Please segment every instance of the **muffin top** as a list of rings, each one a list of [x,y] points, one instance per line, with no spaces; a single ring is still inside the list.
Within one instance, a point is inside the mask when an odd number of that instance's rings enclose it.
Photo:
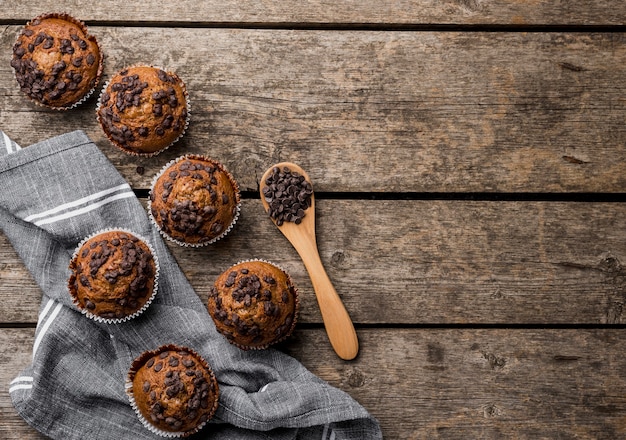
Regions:
[[[220,163],[205,157],[196,155],[186,155],[167,165],[155,179],[151,188],[149,211],[156,225],[166,237],[184,245],[198,246],[211,243],[224,236],[234,224],[238,218],[240,198],[238,186],[235,180]]]
[[[157,154],[170,146],[184,133],[188,120],[188,97],[184,83],[176,74],[151,66],[135,66],[120,71],[113,76],[101,94],[97,115],[98,120],[106,135],[113,144],[128,153],[134,155],[151,156]]]
[[[36,18],[27,24],[19,35],[13,47],[13,54],[11,65],[14,69],[16,78],[22,91],[35,102],[56,109],[68,109],[85,99],[95,88],[102,72],[103,56],[95,37],[88,35],[86,28],[81,22],[66,14],[47,14]]]
[[[265,261],[255,260],[238,263],[222,273],[217,279],[210,291],[207,306],[218,330],[232,343],[243,349],[261,349],[280,341],[290,335],[295,326],[298,309],[297,291],[288,274],[278,267]]]
[[[167,345],[140,355],[133,363],[129,372],[127,391],[135,409],[145,425],[154,429],[171,433],[177,433],[182,437],[190,435],[199,430],[214,414],[218,406],[219,390],[216,378],[206,361],[198,354],[189,348]]]
[[[132,234],[124,231],[107,231],[93,236],[82,243],[70,263],[69,291],[77,307],[90,317],[116,321],[135,316],[147,306],[156,292],[158,273],[156,260],[147,244]]]

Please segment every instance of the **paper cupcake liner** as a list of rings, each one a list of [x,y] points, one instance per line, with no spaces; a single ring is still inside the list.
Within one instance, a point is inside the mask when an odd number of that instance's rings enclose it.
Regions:
[[[122,232],[133,236],[137,238],[148,247],[153,257],[155,265],[154,285],[150,296],[143,306],[135,312],[120,318],[105,318],[90,312],[89,310],[82,307],[77,300],[71,293],[72,289],[68,281],[68,290],[74,304],[83,315],[97,322],[109,324],[118,324],[129,321],[139,316],[146,311],[154,299],[158,291],[160,267],[155,249],[152,246],[144,237],[128,229],[122,228],[107,228],[98,231],[84,238],[78,245],[73,253],[70,262],[74,261],[83,245],[92,238],[104,233],[111,232]]]
[[[151,184],[150,195],[148,198],[147,210],[149,218],[162,236],[168,240],[181,246],[197,248],[206,246],[214,243],[225,237],[233,228],[237,222],[241,211],[241,202],[239,186],[232,174],[219,162],[206,156],[197,154],[187,154],[169,161],[153,178]],[[209,240],[198,243],[190,243],[177,239],[164,232],[152,214],[151,199],[152,193],[158,180],[170,167],[179,162],[187,159],[196,159],[209,161],[216,166],[228,176],[233,185],[237,200],[236,211],[230,224],[221,234]]]
[[[154,152],[143,153],[130,150],[123,147],[118,142],[111,138],[109,134],[103,129],[103,132],[111,144],[123,152],[132,156],[146,158],[154,157],[167,150],[179,141],[184,135],[189,127],[191,115],[191,104],[189,95],[184,81],[176,74],[176,77],[179,79],[182,91],[186,101],[187,117],[186,117],[183,129],[179,135],[169,144],[161,149]],[[102,123],[99,111],[102,104],[101,102],[103,94],[105,93],[110,83],[111,79],[109,79],[103,86],[100,92],[96,106],[96,120],[102,128]],[[135,64],[121,69],[113,74],[115,75],[120,71],[137,67],[149,67],[162,70],[169,74],[174,73],[158,66],[143,64]]]
[[[46,18],[59,18],[70,22],[79,26],[87,38],[91,37],[91,41],[97,45],[99,54],[98,63],[98,69],[96,75],[94,86],[77,101],[66,106],[57,106],[46,104],[31,96],[23,92],[21,93],[25,96],[32,102],[40,107],[55,110],[60,112],[73,109],[87,101],[94,93],[97,89],[100,82],[104,66],[104,54],[99,42],[95,36],[89,34],[87,26],[80,20],[65,12],[50,12],[41,14],[26,23],[27,27],[37,20],[42,20]],[[15,41],[16,44],[22,34],[23,30],[17,34]],[[16,77],[15,69],[12,67],[14,77]]]
[[[146,429],[159,436],[170,438],[181,438],[190,436],[200,431],[214,416],[219,404],[219,388],[215,374],[206,360],[198,353],[194,350],[188,347],[179,346],[174,344],[165,344],[153,350],[143,352],[133,361],[127,375],[125,386],[125,390],[130,404],[139,420]],[[133,381],[136,373],[145,363],[150,358],[164,351],[186,351],[199,359],[202,365],[209,373],[211,381],[215,387],[216,396],[213,408],[208,413],[207,421],[201,423],[193,429],[189,431],[180,431],[174,432],[161,430],[154,425],[144,417],[135,400],[133,392]]]
[[[240,261],[232,265],[227,269],[224,272],[228,271],[241,264],[252,262],[262,262],[273,266],[280,270],[287,276],[288,282],[293,288],[295,305],[294,306],[294,312],[291,326],[285,334],[269,343],[261,346],[251,346],[240,344],[227,338],[225,338],[228,342],[242,350],[246,351],[253,350],[264,350],[275,344],[285,341],[294,331],[299,317],[299,312],[300,306],[298,289],[291,276],[282,266],[270,261],[258,258],[251,259],[241,260]]]

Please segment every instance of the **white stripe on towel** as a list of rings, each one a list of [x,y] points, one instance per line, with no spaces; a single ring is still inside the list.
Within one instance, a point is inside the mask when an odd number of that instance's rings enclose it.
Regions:
[[[35,357],[36,353],[41,342],[46,333],[62,308],[62,304],[58,303],[45,322],[41,321],[39,322],[38,326],[43,322],[43,324],[37,336],[33,345],[33,358]]]
[[[42,320],[47,314],[54,303],[54,300],[51,299],[50,298],[46,304],[46,305],[41,313],[39,314],[38,318],[38,322],[39,324]]]
[[[37,221],[33,223],[38,226],[55,222],[73,217],[89,212],[114,201],[127,198],[134,197],[135,195],[131,190],[130,192],[117,194],[102,200],[99,202],[88,205],[82,208],[52,217],[46,218]]]
[[[18,376],[10,382],[10,385],[12,385],[19,382],[33,382],[34,378],[29,376]]]
[[[34,385],[30,384],[17,384],[12,386],[9,389],[9,393],[13,393],[14,391],[21,390],[32,389]]]
[[[65,203],[54,208],[38,213],[27,216],[24,220],[31,223],[33,220],[52,216],[52,215],[68,209],[77,207],[99,199],[110,194],[123,190],[132,193],[132,189],[128,183],[124,183],[124,184],[98,192],[71,202]]]
[[[19,376],[10,382],[9,393],[11,393],[14,391],[22,389],[33,389],[33,377],[25,376]]]
[[[8,136],[7,137],[6,133],[2,132],[3,137],[3,141],[6,149],[9,154],[13,152],[12,149],[12,142]]]

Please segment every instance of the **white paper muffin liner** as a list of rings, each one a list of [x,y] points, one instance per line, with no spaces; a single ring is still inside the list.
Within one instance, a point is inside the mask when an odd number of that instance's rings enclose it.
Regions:
[[[29,100],[40,107],[55,110],[60,112],[73,109],[87,101],[94,93],[97,89],[100,82],[104,66],[104,54],[97,38],[88,32],[88,29],[84,22],[65,12],[50,12],[41,14],[26,23],[25,27],[30,25],[36,20],[41,20],[47,18],[58,18],[66,20],[79,26],[86,37],[93,37],[93,41],[98,48],[99,56],[98,61],[98,69],[96,75],[96,80],[93,87],[78,100],[70,105],[64,106],[57,106],[46,104],[27,94],[23,93]],[[17,43],[24,29],[16,35],[15,43]],[[12,66],[13,76],[16,77],[15,69]]]
[[[238,184],[231,173],[219,162],[206,156],[197,154],[186,154],[170,161],[152,178],[150,193],[148,200],[147,209],[148,215],[151,221],[163,237],[172,242],[184,247],[190,247],[197,248],[206,246],[214,243],[225,237],[233,228],[237,222],[241,211],[241,201],[239,188]],[[177,239],[164,232],[152,214],[152,194],[158,180],[170,167],[179,162],[187,159],[193,159],[206,160],[217,166],[222,171],[226,173],[233,185],[237,199],[236,211],[230,224],[218,236],[206,241],[198,243],[190,243]]]
[[[156,251],[148,241],[140,235],[128,229],[122,228],[107,228],[98,231],[86,237],[79,243],[74,252],[70,261],[73,262],[78,255],[83,245],[91,239],[101,234],[109,232],[119,232],[128,234],[137,238],[148,247],[152,255],[155,265],[154,286],[151,295],[145,303],[140,309],[133,313],[120,318],[104,318],[93,313],[87,309],[82,307],[71,293],[71,287],[68,283],[68,292],[74,304],[83,315],[97,322],[109,324],[118,324],[126,322],[139,316],[148,309],[157,294],[158,290],[160,267]]]
[[[130,150],[120,145],[113,139],[109,135],[103,128],[103,132],[111,144],[123,152],[132,156],[147,158],[157,156],[171,147],[179,141],[184,135],[189,127],[191,115],[191,103],[185,82],[176,73],[176,76],[179,80],[185,98],[187,113],[187,115],[183,129],[179,135],[169,144],[161,149],[154,152],[143,153]],[[96,106],[96,120],[101,128],[102,128],[102,122],[100,116],[101,100],[103,95],[107,90],[111,80],[110,78],[103,86],[100,92]],[[162,70],[169,74],[174,73],[159,66],[144,64],[135,64],[116,71],[113,76],[117,75],[121,71],[138,67],[149,67]]]
[[[223,271],[220,275],[226,272],[230,271],[238,265],[253,262],[262,262],[271,265],[280,270],[287,276],[288,281],[293,288],[295,305],[294,306],[294,312],[291,326],[287,332],[279,338],[265,345],[259,346],[251,346],[240,344],[227,338],[226,339],[228,342],[244,351],[255,350],[265,350],[271,346],[284,341],[292,334],[295,329],[299,316],[300,303],[299,298],[299,291],[290,274],[281,266],[273,262],[264,259],[256,258],[239,261]],[[209,314],[213,320],[213,316],[209,313]]]
[[[194,350],[188,347],[179,346],[174,344],[165,344],[153,350],[143,352],[133,361],[127,375],[125,386],[125,390],[130,404],[139,420],[145,428],[157,435],[168,438],[183,438],[194,434],[200,431],[213,417],[218,407],[219,391],[219,387],[214,373],[207,361],[198,353]],[[212,382],[215,384],[217,396],[215,403],[209,414],[207,421],[199,424],[193,429],[189,431],[178,431],[174,432],[161,430],[145,418],[138,407],[133,392],[133,380],[135,375],[148,359],[166,350],[173,351],[186,351],[198,358],[210,374]]]

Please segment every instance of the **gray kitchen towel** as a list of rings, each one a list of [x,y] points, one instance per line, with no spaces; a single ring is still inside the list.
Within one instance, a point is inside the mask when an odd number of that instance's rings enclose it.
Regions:
[[[221,393],[219,408],[213,421],[192,439],[381,439],[382,435],[377,421],[349,395],[319,379],[293,358],[277,350],[243,351],[228,343],[216,330],[203,304],[185,277],[129,185],[93,142],[80,130],[22,148],[0,133],[0,226],[42,290],[43,294],[33,346],[32,362],[7,385],[16,410],[30,425],[51,438],[67,440],[128,439],[160,439],[140,424],[128,401],[123,387],[131,361],[142,352],[169,343],[190,347],[200,353],[210,364],[218,379]],[[122,324],[98,323],[82,315],[72,303],[67,288],[68,266],[72,253],[83,238],[105,228],[125,228],[146,239],[156,251],[161,266],[157,297],[143,315]]]

